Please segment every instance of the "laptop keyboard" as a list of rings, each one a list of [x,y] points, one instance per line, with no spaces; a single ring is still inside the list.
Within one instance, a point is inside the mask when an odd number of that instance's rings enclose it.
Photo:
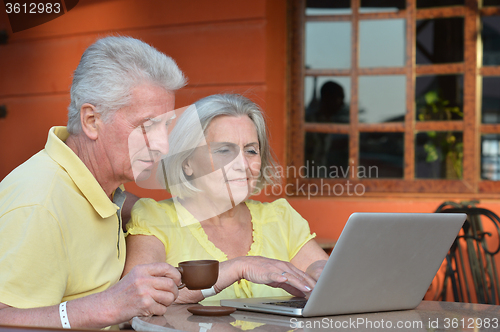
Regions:
[[[265,304],[281,306],[297,308],[304,308],[307,302],[307,300],[298,300],[296,301],[286,301],[274,302],[262,303]]]

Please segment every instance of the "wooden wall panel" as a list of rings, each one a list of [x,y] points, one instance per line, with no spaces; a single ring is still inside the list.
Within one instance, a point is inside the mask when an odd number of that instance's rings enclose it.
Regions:
[[[263,108],[266,113],[267,111],[265,105],[265,93],[266,89],[264,85],[256,85],[250,84],[248,85],[235,85],[213,86],[199,86],[201,87],[188,86],[176,92],[176,98],[175,102],[176,108],[187,106],[202,98],[213,94],[222,93],[237,93],[242,94],[256,103]]]
[[[12,41],[81,34],[115,32],[133,29],[138,27],[145,28],[152,28],[190,24],[205,24],[210,22],[231,21],[239,21],[248,19],[263,18],[265,14],[265,0],[219,0],[215,1],[199,0],[180,1],[175,0],[80,0],[76,7],[65,15],[37,27],[16,33],[10,36]],[[0,29],[6,29],[8,25],[5,10],[0,10]],[[0,8],[4,7],[2,2]]]
[[[78,63],[82,53],[88,45],[92,42],[93,38],[89,37],[71,37],[73,38],[42,40],[38,40],[27,43],[21,43],[9,44],[0,46],[1,50],[0,60],[0,97],[9,96],[24,96],[36,94],[48,94],[60,92],[69,92],[71,81],[71,76]]]
[[[52,126],[59,125],[65,125],[67,121],[67,107],[69,103],[69,94],[62,94],[58,95],[36,96],[25,98],[0,98],[0,104],[6,104],[8,113],[6,118],[0,120],[0,180],[13,169],[28,159],[35,153],[44,148],[48,135],[48,131]]]
[[[265,24],[259,20],[250,22],[211,24],[203,26],[192,26],[173,29],[156,29],[129,31],[124,34],[138,38],[152,45],[175,59],[180,67],[188,76],[190,85],[265,83]],[[99,37],[98,35],[77,36],[10,44],[1,46],[2,52],[0,64],[0,96],[37,94],[69,91],[72,73],[76,67],[83,51]]]

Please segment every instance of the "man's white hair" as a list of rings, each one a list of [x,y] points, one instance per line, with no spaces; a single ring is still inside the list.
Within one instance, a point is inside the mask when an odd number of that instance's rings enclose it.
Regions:
[[[108,121],[117,110],[130,104],[131,92],[135,87],[144,84],[150,84],[162,87],[168,91],[174,91],[182,87],[187,83],[183,74],[173,59],[160,52],[153,47],[139,40],[130,37],[114,36],[100,39],[86,49],[74,74],[71,89],[71,100],[68,110],[68,121],[67,128],[69,133],[76,134],[81,132],[80,110],[83,104],[88,103],[96,107],[96,111],[102,115],[104,121]]]

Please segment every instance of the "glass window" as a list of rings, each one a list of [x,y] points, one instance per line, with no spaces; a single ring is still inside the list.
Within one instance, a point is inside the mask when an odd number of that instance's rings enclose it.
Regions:
[[[483,6],[500,6],[500,0],[483,0]]]
[[[293,4],[290,9],[290,25],[291,49],[289,97],[291,137],[304,138],[289,140],[287,162],[309,171],[309,178],[302,181],[294,174],[286,178],[295,185],[314,184],[342,185],[347,179],[366,184],[366,197],[388,194],[391,198],[395,194],[454,194],[466,197],[488,197],[499,194],[496,182],[500,180],[500,0],[356,0],[290,0]],[[319,16],[308,16],[312,9],[318,9]],[[369,174],[359,174],[358,170],[369,170]],[[406,28],[410,26],[415,30],[410,34]],[[410,45],[414,54],[406,54]]]
[[[445,63],[462,62],[464,58],[464,19],[460,17],[458,18],[448,18],[424,20],[417,21],[416,56],[416,64],[434,64]]]
[[[381,12],[396,12],[406,8],[406,1],[404,0],[361,0],[360,13]]]
[[[313,178],[345,178],[349,177],[349,170],[348,166],[349,154],[349,139],[348,135],[310,132],[306,132],[305,137],[304,166],[305,164],[307,172],[306,177]]]
[[[371,123],[398,122],[404,121],[404,117],[406,112],[406,77],[401,75],[387,75],[385,76],[363,76],[359,77],[359,122]]]
[[[462,179],[463,149],[463,136],[462,132],[443,132],[429,131],[416,134],[415,151],[415,178],[442,179]]]
[[[451,6],[460,5],[464,5],[465,0],[417,0],[417,8],[423,8],[438,7]]]
[[[349,99],[351,91],[350,86],[351,81],[350,77],[317,76],[306,76],[304,83],[304,92],[305,118],[306,122],[319,122],[342,123],[349,123]]]
[[[482,113],[482,123],[487,124],[496,124],[500,123],[500,77],[483,77],[482,96],[482,105],[481,109]]]
[[[351,22],[306,22],[305,35],[306,40],[305,47],[305,64],[306,68],[315,69],[347,69],[351,67]]]
[[[483,135],[481,141],[481,178],[483,179],[496,181],[500,180],[500,134],[489,134],[487,135]]]
[[[482,28],[481,35],[483,47],[483,65],[500,65],[500,16],[493,16],[489,17],[482,17]]]
[[[378,132],[370,133],[364,132],[360,134],[359,161],[358,178],[402,178],[404,174],[404,133],[394,133]],[[359,174],[361,171],[365,174]]]
[[[463,119],[463,75],[430,75],[428,76],[421,76],[416,78],[415,90],[416,106],[416,117],[418,121],[434,121],[457,120]]]
[[[401,67],[405,65],[406,33],[405,25],[406,21],[402,19],[394,19],[390,20],[370,20],[360,21],[360,50],[359,61],[360,67]]]

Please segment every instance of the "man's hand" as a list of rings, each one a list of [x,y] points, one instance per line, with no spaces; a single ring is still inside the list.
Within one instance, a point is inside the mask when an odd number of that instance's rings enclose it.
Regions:
[[[137,265],[121,280],[117,284],[106,291],[107,295],[113,306],[118,310],[117,314],[124,322],[136,316],[142,316],[163,315],[166,311],[168,306],[174,302],[177,297],[179,292],[177,287],[181,282],[181,276],[177,269],[166,263],[153,263],[155,264]]]
[[[69,301],[67,305],[67,313],[72,328],[103,328],[128,321],[136,316],[163,315],[167,308],[178,296],[178,290],[177,286],[180,282],[180,273],[173,267],[165,263],[154,263],[156,264],[138,265],[132,271],[116,284],[105,291]],[[58,305],[28,309],[21,309],[12,307],[0,302],[0,323],[12,325],[23,325],[53,327],[61,327]]]

